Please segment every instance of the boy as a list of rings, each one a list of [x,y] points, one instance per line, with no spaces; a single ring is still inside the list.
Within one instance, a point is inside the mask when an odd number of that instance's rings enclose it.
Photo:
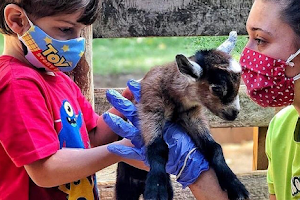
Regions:
[[[118,161],[117,157],[108,152],[105,146],[87,150],[91,146],[98,146],[113,141],[117,136],[110,131],[105,131],[105,135],[99,133],[105,129],[104,123],[101,128],[95,129],[102,121],[83,96],[76,85],[65,75],[59,70],[68,71],[74,68],[84,50],[84,39],[79,37],[82,30],[85,26],[90,24],[96,19],[98,2],[93,0],[87,1],[78,0],[72,1],[46,1],[40,2],[34,1],[18,1],[18,3],[11,4],[2,1],[0,6],[4,17],[1,24],[1,30],[4,34],[5,42],[3,55],[0,59],[1,66],[0,85],[1,119],[2,123],[0,139],[1,143],[0,150],[0,158],[2,177],[0,183],[0,199],[67,199],[76,199],[80,197],[88,199],[98,199],[94,172]],[[39,54],[45,55],[39,60],[35,58]],[[58,54],[65,51],[70,54]],[[42,59],[48,59],[45,65]],[[45,41],[44,49],[40,49]],[[38,47],[34,46],[34,41]]]

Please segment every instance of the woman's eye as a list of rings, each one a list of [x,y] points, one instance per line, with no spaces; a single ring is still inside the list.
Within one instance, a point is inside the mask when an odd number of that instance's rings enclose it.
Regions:
[[[261,45],[265,43],[265,41],[259,38],[255,38],[255,40],[257,44],[257,45]]]

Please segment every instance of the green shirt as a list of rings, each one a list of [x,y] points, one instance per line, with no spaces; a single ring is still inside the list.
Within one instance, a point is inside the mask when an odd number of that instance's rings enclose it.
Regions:
[[[294,141],[294,134],[295,128],[299,115],[294,106],[288,106],[282,110],[271,120],[268,131],[266,141],[266,153],[268,157],[269,161],[268,171],[267,175],[267,179],[269,188],[269,193],[276,195],[277,200],[291,200],[300,199],[300,143]]]

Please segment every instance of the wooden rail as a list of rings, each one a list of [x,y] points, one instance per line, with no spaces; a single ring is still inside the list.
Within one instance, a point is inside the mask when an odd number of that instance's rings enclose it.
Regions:
[[[236,120],[232,121],[227,121],[220,118],[216,116],[209,111],[205,109],[205,114],[209,121],[211,128],[240,127],[267,127],[269,122],[272,118],[276,112],[276,108],[262,108],[256,104],[248,97],[246,93],[246,89],[244,85],[242,85],[239,90],[240,102],[241,110]],[[111,107],[105,96],[107,88],[97,88],[94,90],[95,94],[95,108],[96,112],[101,114],[107,110]],[[117,91],[121,92],[124,90],[121,88],[116,88]]]

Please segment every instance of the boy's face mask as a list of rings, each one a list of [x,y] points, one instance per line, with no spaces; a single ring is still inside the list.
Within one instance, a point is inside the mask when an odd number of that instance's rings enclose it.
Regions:
[[[61,71],[65,72],[70,71],[74,69],[84,53],[85,49],[85,39],[81,37],[64,41],[55,39],[46,34],[43,30],[33,24],[27,17],[28,20],[31,26],[29,30],[21,36],[18,35],[19,40],[21,40],[27,49],[25,53],[25,58],[34,66],[38,68],[43,68],[49,71],[55,72],[56,71]]]

